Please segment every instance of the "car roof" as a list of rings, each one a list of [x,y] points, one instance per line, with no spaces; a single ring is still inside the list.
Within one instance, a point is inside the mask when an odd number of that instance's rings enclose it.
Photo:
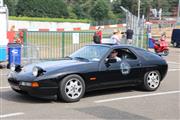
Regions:
[[[91,45],[87,45],[90,46],[103,46],[113,48],[126,48],[124,47],[128,48],[126,47],[131,48],[137,48],[131,45],[123,44],[93,44]]]

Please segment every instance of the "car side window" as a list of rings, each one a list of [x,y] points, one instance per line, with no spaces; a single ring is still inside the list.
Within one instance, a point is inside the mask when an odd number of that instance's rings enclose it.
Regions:
[[[127,48],[122,48],[120,52],[121,58],[125,60],[136,60],[137,59],[136,55],[132,52],[130,52],[132,51]]]
[[[120,62],[122,58],[121,57],[120,53],[120,49],[113,49],[108,56],[107,59],[116,59],[117,62]]]

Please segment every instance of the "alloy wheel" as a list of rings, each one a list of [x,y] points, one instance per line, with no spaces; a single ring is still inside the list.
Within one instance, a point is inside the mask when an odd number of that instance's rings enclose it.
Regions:
[[[80,82],[77,78],[73,78],[69,80],[68,80],[65,86],[65,93],[68,98],[73,99],[77,99],[82,93],[82,85],[81,80]]]
[[[148,86],[152,89],[155,89],[159,86],[160,82],[160,77],[158,73],[154,71],[150,72],[147,76],[147,82]]]

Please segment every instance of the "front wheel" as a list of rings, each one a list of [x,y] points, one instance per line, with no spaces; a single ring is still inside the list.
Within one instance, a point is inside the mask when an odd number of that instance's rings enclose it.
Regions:
[[[70,75],[66,77],[61,81],[60,81],[59,85],[58,98],[59,98],[66,102],[76,102],[80,100],[83,96],[85,92],[85,84],[83,78],[78,75],[73,74],[75,75]]]
[[[159,86],[161,81],[161,77],[159,72],[157,71],[149,71],[151,72],[147,72],[144,76],[144,81],[143,86],[145,90],[150,91],[155,91]]]

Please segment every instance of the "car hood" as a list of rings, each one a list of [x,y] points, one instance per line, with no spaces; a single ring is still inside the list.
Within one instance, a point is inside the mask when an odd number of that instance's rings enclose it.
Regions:
[[[96,69],[98,63],[96,62],[91,62],[75,60],[60,60],[58,61],[51,61],[39,63],[36,63],[27,65],[22,68],[21,72],[10,72],[8,78],[13,78],[19,81],[27,81],[38,80],[50,78],[54,78],[60,75],[65,73],[77,71],[76,72],[82,71],[86,71],[87,69],[92,70]],[[37,66],[41,68],[46,71],[44,75],[39,77],[37,77],[33,76],[32,71],[32,70],[34,66]],[[91,66],[91,68],[87,67],[90,66]]]
[[[86,64],[87,62],[76,60],[61,60],[57,61],[50,61],[38,63],[31,64],[26,66],[24,66],[23,71],[32,71],[33,67],[37,66],[48,72],[49,71],[53,71],[51,70],[55,71],[54,70],[63,68],[71,66],[78,65]]]

